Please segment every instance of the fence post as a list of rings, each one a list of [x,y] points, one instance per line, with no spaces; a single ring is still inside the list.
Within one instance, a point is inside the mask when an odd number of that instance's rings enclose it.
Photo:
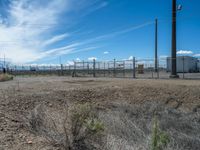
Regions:
[[[87,70],[88,76],[90,74],[89,69],[89,62],[87,62]]]
[[[17,74],[17,66],[15,64],[15,77]]]
[[[73,77],[76,77],[76,61],[74,61],[74,68]]]
[[[85,64],[84,59],[82,63],[83,63],[83,71],[85,67]]]
[[[49,71],[51,75],[52,73],[52,71],[51,64],[49,69],[51,70]]]
[[[63,77],[63,64],[61,64],[61,74]]]
[[[184,60],[185,60],[183,55],[183,80],[185,77],[185,67]]]
[[[114,59],[114,67],[113,74],[115,78],[116,76],[116,59]]]
[[[159,60],[158,58],[157,65],[157,77],[159,80]]]
[[[123,61],[123,67],[124,65],[123,70],[123,76],[125,79],[125,75],[126,68],[125,64],[126,66],[125,61]]]
[[[84,61],[83,59],[82,64],[81,72],[83,73],[83,76],[85,76],[85,71],[84,67],[85,69]]]
[[[136,77],[135,64],[135,57],[133,57],[133,78],[137,78]]]
[[[97,75],[98,73],[100,77],[101,76],[100,69],[100,62],[98,62],[98,64]]]
[[[97,60],[93,59],[93,77],[96,77],[96,71],[95,73],[96,69],[96,62],[95,61]]]
[[[110,69],[109,60],[108,63],[108,75],[110,78]]]
[[[105,69],[105,61],[104,64],[104,78],[105,76],[105,72],[106,74]]]
[[[69,74],[68,75],[72,74],[71,73],[71,67],[69,63],[69,68],[68,72]]]

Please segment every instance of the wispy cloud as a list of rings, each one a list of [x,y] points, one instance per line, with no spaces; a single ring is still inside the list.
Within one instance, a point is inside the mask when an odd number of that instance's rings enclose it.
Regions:
[[[200,54],[196,54],[193,56],[197,57],[200,57]]]
[[[0,53],[3,53],[14,62],[21,62],[19,63],[27,62],[31,62],[40,59],[46,55],[42,50],[48,45],[63,39],[67,36],[67,34],[61,35],[56,36],[52,38],[48,38],[47,34],[54,28],[59,20],[59,15],[67,8],[68,2],[64,0],[58,0],[46,1],[42,3],[38,0],[33,1],[25,0],[16,0],[11,2],[8,9],[8,18],[6,18],[6,23],[0,24],[0,34],[5,36],[1,36],[0,39],[1,48]]]
[[[95,11],[100,9],[106,7],[109,3],[105,1],[101,2],[97,1],[95,2],[94,0],[93,7],[89,7],[92,8],[88,10],[87,14],[88,14]],[[98,3],[98,4],[97,5],[97,3]]]
[[[184,55],[189,55],[193,54],[193,52],[189,50],[181,50],[177,51],[177,54]]]
[[[97,60],[97,58],[95,57],[89,57],[88,60],[90,61]]]
[[[90,13],[105,7],[110,4],[106,1],[98,0],[81,0],[77,1],[71,0],[43,0],[45,1],[37,0],[32,1],[28,0],[15,0],[10,3],[7,9],[8,14],[4,16],[0,14],[0,36],[0,45],[0,55],[4,54],[14,62],[21,63],[28,63],[34,62],[40,59],[51,57],[56,57],[62,55],[77,53],[85,51],[93,50],[97,48],[96,46],[91,46],[91,44],[99,41],[104,40],[118,36],[144,27],[153,23],[151,22],[147,22],[143,24],[119,30],[106,34],[101,35],[90,39],[75,41],[69,41],[72,43],[68,44],[67,39],[71,37],[72,32],[62,31],[65,33],[59,33],[55,32],[55,30],[60,28],[60,21],[64,21],[61,17],[63,13],[77,12],[78,11],[85,12]],[[66,14],[65,19],[65,26],[71,23]],[[55,47],[55,43],[62,42],[62,45],[58,44],[61,47]],[[108,54],[106,51],[104,54]]]
[[[37,0],[32,1],[28,0],[14,0],[16,1],[11,1],[7,9],[7,15],[5,16],[0,15],[0,35],[4,35],[0,37],[0,55],[4,54],[14,62],[21,63],[25,63],[32,62],[48,57],[72,53],[75,53],[86,50],[95,48],[87,45],[83,47],[83,45],[88,43],[77,42],[79,43],[74,42],[73,44],[67,44],[58,48],[54,48],[54,44],[64,40],[72,35],[68,32],[57,34],[54,31],[60,27],[59,21],[62,21],[61,14],[65,13],[69,13],[73,11],[77,11],[82,10],[84,4],[84,8],[89,7],[89,4],[93,4],[94,1],[89,1],[82,0],[78,1],[78,3],[72,0],[43,0],[45,1]],[[70,24],[70,21],[66,14],[65,19],[65,26]],[[97,3],[96,7],[99,7],[99,3]],[[100,2],[99,0],[95,0],[95,1]],[[102,5],[103,8],[106,4]],[[62,44],[67,43],[66,41]]]
[[[74,65],[74,61],[67,61],[67,65],[69,66],[73,66]]]
[[[133,56],[131,56],[127,59],[129,60],[133,60]]]
[[[124,29],[118,31],[108,34],[98,37],[99,39],[113,37],[123,34],[136,30],[137,30],[150,25],[154,23],[155,22],[145,22],[145,23],[138,25],[134,26]]]
[[[61,41],[67,37],[71,36],[69,35],[71,34],[66,33],[65,34],[57,35],[51,38],[52,39],[48,39],[48,40],[43,42],[42,44],[43,46],[47,46],[55,43]]]
[[[78,62],[82,60],[80,58],[76,58],[76,62],[77,60]]]
[[[105,55],[110,54],[108,53],[110,52],[106,51],[102,53]]]
[[[88,43],[96,42],[101,40],[105,40],[111,38],[117,37],[117,36],[131,32],[145,27],[150,25],[154,23],[155,22],[145,22],[145,23],[138,25],[130,27],[123,29],[119,29],[121,30],[116,31],[106,34],[101,35],[90,39],[85,40],[84,42],[85,44]]]

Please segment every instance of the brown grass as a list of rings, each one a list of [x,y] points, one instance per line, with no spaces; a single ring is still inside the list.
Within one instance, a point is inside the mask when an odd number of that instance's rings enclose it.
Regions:
[[[8,74],[0,74],[0,82],[9,81],[9,80],[13,80],[13,76]]]
[[[61,119],[55,118],[55,117],[52,112],[48,112],[44,105],[39,105],[32,111],[28,117],[26,117],[25,124],[25,125],[29,131],[38,135],[45,137],[49,142],[52,146],[56,146],[59,147],[64,150],[80,150],[99,149],[97,148],[101,146],[93,145],[94,139],[98,140],[98,143],[101,138],[104,127],[103,123],[99,120],[95,114],[93,114],[93,109],[91,105],[87,104],[77,104],[73,106],[66,106],[65,114],[60,114],[59,117]],[[61,115],[64,115],[64,118],[61,117]]]

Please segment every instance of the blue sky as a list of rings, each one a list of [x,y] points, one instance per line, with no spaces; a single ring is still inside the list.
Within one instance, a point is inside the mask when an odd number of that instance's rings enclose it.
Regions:
[[[171,0],[82,0],[20,0],[0,0],[0,57],[6,56],[11,61],[15,63],[32,63],[49,64],[62,62],[67,63],[73,60],[86,60],[96,58],[99,60],[124,59],[128,59],[132,56],[139,58],[154,58],[154,20],[158,17],[159,25],[158,29],[159,35],[158,43],[159,57],[169,56],[171,47]],[[200,0],[177,0],[177,3],[183,5],[183,10],[177,13],[177,46],[178,54],[200,56],[200,14],[199,10]]]

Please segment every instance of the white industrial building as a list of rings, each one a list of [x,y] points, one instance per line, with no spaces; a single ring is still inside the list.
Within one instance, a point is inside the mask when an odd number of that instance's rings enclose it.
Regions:
[[[180,73],[184,72],[186,73],[190,73],[199,72],[200,68],[200,63],[198,59],[194,57],[188,56],[178,56],[177,59],[177,72]],[[167,71],[170,72],[171,72],[171,57],[167,57]]]
[[[200,71],[200,58],[197,63],[197,67],[199,73]]]

